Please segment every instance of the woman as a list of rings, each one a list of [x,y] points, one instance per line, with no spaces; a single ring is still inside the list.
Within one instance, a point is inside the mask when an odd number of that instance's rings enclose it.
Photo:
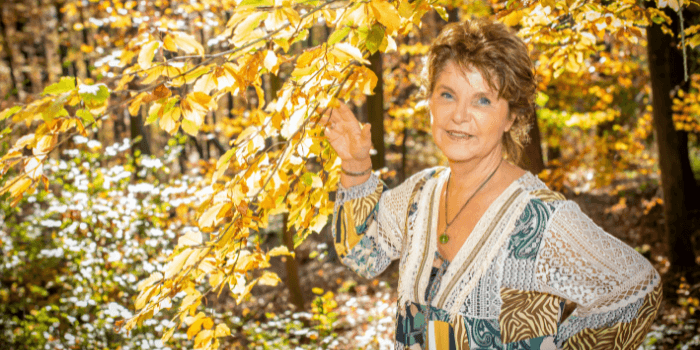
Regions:
[[[419,172],[391,191],[371,171],[369,126],[361,127],[347,106],[342,105],[325,118],[327,138],[342,160],[341,186],[338,191],[333,226],[336,249],[343,263],[368,279],[382,272],[393,259],[400,259],[399,294],[395,349],[635,349],[640,345],[656,315],[661,295],[659,276],[649,262],[630,247],[598,228],[573,202],[548,189],[538,178],[515,165],[534,112],[535,78],[526,45],[502,24],[479,19],[448,25],[432,43],[426,62],[424,87],[427,94],[435,143],[448,159],[449,165]],[[578,306],[567,320],[561,320],[566,299]]]

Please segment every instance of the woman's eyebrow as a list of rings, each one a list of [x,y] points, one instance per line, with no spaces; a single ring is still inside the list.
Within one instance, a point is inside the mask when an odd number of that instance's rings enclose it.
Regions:
[[[481,92],[477,92],[473,95],[478,98],[484,97],[491,98],[495,97],[494,96],[494,93],[489,91],[479,91]]]
[[[446,90],[449,92],[454,93],[455,91],[455,90],[448,86],[444,84],[440,84],[436,86],[435,90],[441,89]]]

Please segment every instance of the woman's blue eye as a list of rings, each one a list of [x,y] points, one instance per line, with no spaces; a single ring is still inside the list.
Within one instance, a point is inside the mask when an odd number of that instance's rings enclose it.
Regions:
[[[451,94],[447,92],[442,92],[440,96],[447,99],[451,99],[453,97],[452,94]]]
[[[488,98],[484,97],[481,97],[478,101],[479,104],[482,105],[490,105],[491,103],[491,102]]]

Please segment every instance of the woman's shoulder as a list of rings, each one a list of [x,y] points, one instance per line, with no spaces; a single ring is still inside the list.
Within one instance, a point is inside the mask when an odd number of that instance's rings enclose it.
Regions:
[[[527,172],[517,180],[520,189],[529,195],[531,199],[537,199],[546,202],[559,202],[566,201],[565,196],[560,193],[549,188],[538,176],[531,173],[531,172]]]
[[[448,168],[444,166],[435,166],[428,168],[424,169],[412,175],[401,184],[400,186],[418,183],[419,182],[424,182],[433,179],[437,178],[447,170]]]

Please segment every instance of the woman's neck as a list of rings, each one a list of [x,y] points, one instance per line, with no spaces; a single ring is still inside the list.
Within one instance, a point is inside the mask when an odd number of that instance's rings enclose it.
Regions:
[[[498,168],[502,160],[501,152],[492,152],[489,156],[476,160],[461,162],[450,161],[449,164],[451,172],[450,180],[450,189],[456,189],[455,193],[459,192],[467,194],[471,193],[482,184],[485,179]]]

